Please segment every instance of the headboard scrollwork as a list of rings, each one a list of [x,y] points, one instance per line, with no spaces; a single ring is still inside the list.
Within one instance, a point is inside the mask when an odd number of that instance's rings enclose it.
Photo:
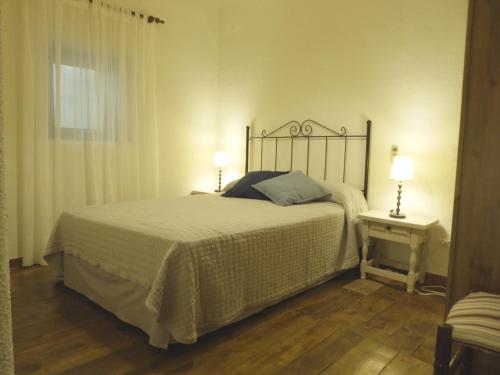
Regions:
[[[313,120],[309,119],[301,122],[295,120],[290,121],[270,132],[263,129],[260,136],[252,136],[250,133],[250,127],[246,126],[246,152],[245,173],[249,172],[249,154],[251,141],[260,141],[260,171],[263,167],[264,140],[274,140],[274,163],[276,171],[278,156],[278,141],[286,141],[290,142],[290,170],[293,170],[294,156],[294,142],[297,140],[303,140],[307,141],[306,172],[308,176],[309,171],[311,139],[324,139],[323,177],[326,181],[329,146],[329,139],[343,140],[343,166],[342,181],[346,183],[346,176],[348,149],[348,141],[352,139],[365,140],[364,177],[363,186],[362,190],[366,198],[368,193],[369,164],[370,144],[372,122],[369,119],[366,124],[366,134],[349,134],[346,128],[342,127],[337,131],[323,125]]]

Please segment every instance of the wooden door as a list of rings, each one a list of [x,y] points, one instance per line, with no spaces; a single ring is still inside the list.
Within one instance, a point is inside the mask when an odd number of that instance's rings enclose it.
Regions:
[[[470,0],[466,54],[463,99],[455,199],[448,284],[447,312],[451,305],[471,291],[484,291],[500,294],[500,0]],[[474,365],[486,373],[500,365],[498,357],[484,357],[479,352]]]
[[[463,100],[454,213],[450,261],[449,268],[449,293],[448,304],[452,304],[468,292],[479,290],[500,293],[500,0],[472,0],[470,4],[466,56]]]

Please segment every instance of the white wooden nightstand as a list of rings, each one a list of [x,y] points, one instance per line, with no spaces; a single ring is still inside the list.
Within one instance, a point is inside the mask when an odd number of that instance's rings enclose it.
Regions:
[[[213,193],[203,191],[199,191],[195,190],[193,191],[191,191],[190,195],[198,195],[207,194],[211,194]]]
[[[224,192],[208,192],[195,190],[190,192],[190,195],[201,195],[206,194],[215,195],[219,195],[223,193]]]
[[[363,239],[361,269],[361,278],[365,279],[367,273],[376,275],[403,282],[407,284],[407,293],[413,293],[416,281],[424,282],[426,270],[426,242],[429,229],[438,223],[438,219],[413,216],[408,216],[403,219],[390,218],[388,211],[376,210],[371,210],[357,215],[362,222],[362,235]],[[409,271],[407,275],[384,269],[377,267],[379,263],[379,259],[375,258],[367,261],[368,253],[368,248],[371,238],[374,238],[397,242],[409,245],[411,250],[410,254]]]

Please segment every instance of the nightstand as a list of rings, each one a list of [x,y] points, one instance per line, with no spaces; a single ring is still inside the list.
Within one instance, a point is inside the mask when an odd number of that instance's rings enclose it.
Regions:
[[[407,284],[407,293],[413,293],[416,281],[423,282],[426,271],[426,255],[427,251],[426,244],[429,229],[438,223],[438,219],[414,216],[408,216],[404,219],[390,218],[388,211],[376,210],[371,210],[357,215],[362,222],[362,236],[363,240],[361,268],[361,278],[365,279],[367,273],[372,274],[399,281]],[[379,261],[377,258],[368,260],[368,247],[372,238],[391,241],[409,245],[411,251],[410,253],[409,270],[407,275],[385,269],[379,268]]]
[[[190,195],[195,195],[210,194],[219,195],[223,193],[221,192],[211,192],[201,191],[193,190],[195,191],[191,191]]]

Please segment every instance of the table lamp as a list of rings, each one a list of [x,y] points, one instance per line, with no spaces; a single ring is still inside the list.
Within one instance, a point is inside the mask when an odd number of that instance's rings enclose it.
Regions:
[[[228,164],[228,158],[225,152],[221,151],[217,151],[214,156],[213,165],[219,169],[218,174],[218,189],[215,190],[215,192],[221,192],[221,182],[222,168],[226,167]]]
[[[390,176],[390,179],[398,181],[397,202],[397,206],[395,210],[390,210],[390,216],[396,218],[405,218],[406,214],[402,213],[400,210],[400,205],[402,189],[403,181],[413,180],[414,176],[413,169],[413,162],[411,158],[406,156],[396,155],[393,160]]]

